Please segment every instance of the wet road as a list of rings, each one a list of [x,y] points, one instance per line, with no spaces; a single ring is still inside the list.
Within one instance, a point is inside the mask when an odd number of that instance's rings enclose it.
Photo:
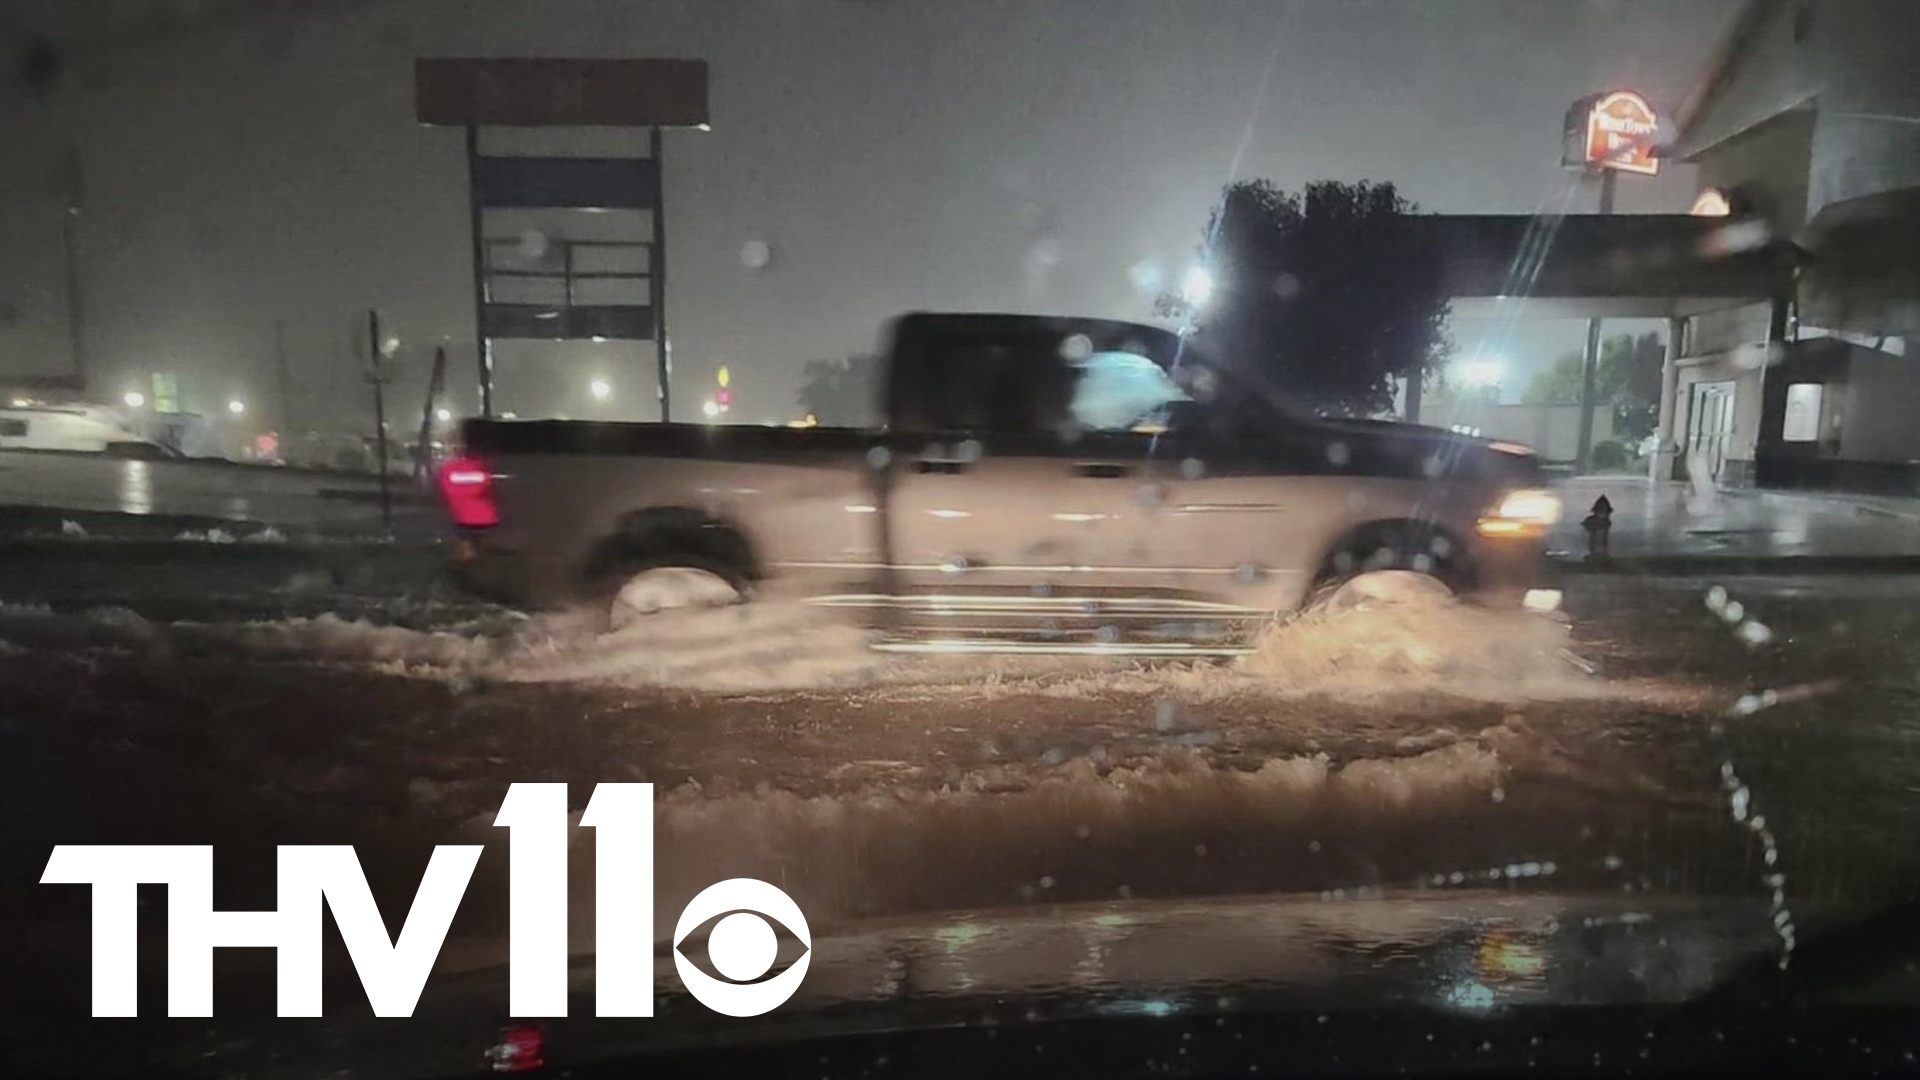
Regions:
[[[20,962],[4,1011],[85,1032],[85,890],[34,885],[51,843],[215,843],[220,907],[271,907],[273,844],[354,842],[378,894],[401,911],[435,842],[490,844],[441,961],[447,974],[503,958],[504,860],[489,823],[509,782],[568,781],[576,809],[599,780],[658,784],[658,919],[715,879],[745,874],[777,882],[798,900],[818,930],[933,912],[1281,893],[1340,904],[1447,889],[1731,899],[1803,926],[1910,898],[1920,873],[1911,837],[1920,782],[1920,657],[1912,644],[1916,579],[1584,579],[1573,584],[1570,626],[1452,611],[1371,612],[1277,631],[1248,662],[1228,666],[881,656],[811,610],[755,605],[604,637],[578,616],[526,617],[461,600],[431,580],[431,552],[387,544],[333,562],[301,545],[146,545],[142,558],[99,560],[82,545],[40,545],[0,565],[0,782],[10,820],[0,892]],[[591,948],[591,848],[575,847],[573,948]],[[240,953],[218,969],[238,986],[259,977],[258,957]],[[256,1013],[270,997],[218,998],[221,1016]],[[334,999],[364,1009],[349,981]]]
[[[371,477],[200,460],[127,460],[92,454],[15,451],[0,451],[0,507],[30,507],[86,513],[193,518],[275,527],[285,532],[362,531],[379,524],[378,482]],[[395,476],[390,490],[403,506],[422,500],[406,476]]]

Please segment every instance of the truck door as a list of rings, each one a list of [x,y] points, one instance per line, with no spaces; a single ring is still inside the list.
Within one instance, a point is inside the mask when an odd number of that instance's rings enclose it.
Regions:
[[[1152,587],[1125,558],[1151,440],[1129,431],[1134,415],[1152,411],[1088,392],[1090,372],[1104,368],[1098,358],[1115,351],[1047,321],[1010,319],[953,326],[895,356],[906,385],[892,403],[896,423],[887,499],[887,519],[897,603],[915,614],[905,621],[920,633],[946,625],[997,639],[1027,641],[1036,649],[1070,648],[1116,640],[1141,591]]]
[[[1060,436],[1044,429],[1045,374],[1021,369],[1011,351],[991,346],[979,349],[954,349],[951,377],[940,371],[934,382],[947,388],[927,424],[890,440],[893,455],[886,516],[896,580],[906,591],[944,594],[988,592],[1027,595],[1067,568],[1086,564],[1091,528],[1099,520],[1082,487],[1073,483],[1075,467]]]
[[[1345,515],[1348,495],[1339,479],[1306,459],[1317,447],[1297,434],[1277,431],[1229,439],[1206,435],[1177,435],[1170,439],[1145,476],[1154,493],[1153,509],[1138,518],[1134,558],[1156,569],[1155,584],[1182,602],[1169,617],[1215,624],[1229,632],[1249,618],[1263,617],[1296,601],[1321,554],[1314,536],[1329,529],[1328,520]],[[1182,637],[1202,636],[1191,628]]]

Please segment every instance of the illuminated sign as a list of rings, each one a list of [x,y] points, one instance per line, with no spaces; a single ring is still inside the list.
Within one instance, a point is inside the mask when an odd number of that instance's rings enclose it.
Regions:
[[[1658,174],[1659,160],[1654,154],[1659,125],[1657,114],[1642,96],[1631,91],[1614,91],[1587,97],[1577,101],[1567,114],[1563,163],[1571,167],[1603,168],[1649,175]]]

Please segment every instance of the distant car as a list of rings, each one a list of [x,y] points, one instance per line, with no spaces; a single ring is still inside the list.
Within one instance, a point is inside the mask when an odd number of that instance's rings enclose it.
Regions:
[[[126,457],[159,458],[179,456],[170,449],[129,429],[113,410],[93,405],[43,405],[39,406],[17,406],[0,410],[0,449],[58,451],[100,453]]]

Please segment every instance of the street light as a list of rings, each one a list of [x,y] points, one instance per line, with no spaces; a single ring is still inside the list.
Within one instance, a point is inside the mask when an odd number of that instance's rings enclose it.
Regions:
[[[721,408],[718,402],[712,399],[706,399],[702,405],[702,413],[709,420],[717,418],[720,414]]]
[[[1457,369],[1461,383],[1469,387],[1482,388],[1498,387],[1503,382],[1505,373],[1505,363],[1501,358],[1482,356],[1462,362]]]
[[[144,395],[138,391],[129,391],[123,395],[123,401],[126,406],[133,409],[138,409],[144,406],[146,400]]]
[[[603,378],[596,377],[590,381],[589,390],[592,397],[596,400],[605,400],[610,396],[611,390],[609,382]]]
[[[1212,296],[1215,284],[1212,273],[1204,267],[1194,266],[1187,271],[1182,286],[1182,296],[1187,303],[1195,308],[1204,307]]]
[[[442,407],[437,409],[435,415],[438,421],[443,422],[447,422],[451,420],[452,414],[450,409]]]
[[[230,413],[237,415],[243,414],[246,410],[246,406],[244,402],[238,399],[230,399],[227,404],[227,408]]]

